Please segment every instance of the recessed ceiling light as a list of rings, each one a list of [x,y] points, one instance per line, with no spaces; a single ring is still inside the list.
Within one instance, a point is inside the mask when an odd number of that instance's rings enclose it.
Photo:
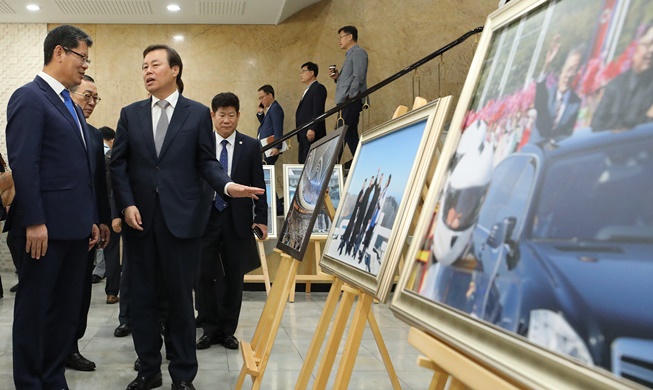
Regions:
[[[168,11],[175,12],[180,11],[180,7],[178,5],[174,4],[171,4],[167,6]]]
[[[183,41],[184,41],[184,36],[180,34],[178,35],[173,36],[173,40],[178,42]]]
[[[36,11],[40,10],[40,7],[38,5],[34,4],[29,4],[25,7],[30,11]]]

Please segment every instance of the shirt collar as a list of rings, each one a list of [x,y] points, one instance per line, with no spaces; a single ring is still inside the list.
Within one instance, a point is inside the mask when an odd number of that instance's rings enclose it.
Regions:
[[[315,83],[316,81],[317,83],[317,79],[313,81],[306,86],[306,89],[309,89],[311,85]]]
[[[356,43],[355,45],[351,47],[351,48],[346,51],[346,56],[347,56],[353,51],[357,48],[358,48],[358,46]]]
[[[219,134],[216,132],[215,131],[216,137],[216,139],[219,145],[223,140],[227,140],[229,144],[233,146],[235,144],[235,140],[237,131],[236,129],[229,137],[225,138],[224,138]]]
[[[53,77],[43,71],[41,71],[37,76],[41,77],[59,96],[63,90],[66,89],[64,85]]]
[[[166,100],[174,110],[176,106],[180,95],[177,89],[170,95],[164,99],[159,99],[153,96],[152,95],[151,107],[154,107],[156,103],[160,100]]]

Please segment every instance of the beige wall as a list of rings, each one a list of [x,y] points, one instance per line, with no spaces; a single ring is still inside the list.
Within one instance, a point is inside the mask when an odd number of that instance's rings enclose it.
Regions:
[[[359,43],[369,54],[368,86],[377,83],[450,42],[466,32],[483,24],[488,14],[496,8],[497,0],[483,0],[464,2],[453,0],[323,0],[288,19],[279,26],[235,25],[90,25],[76,24],[91,35],[95,42],[90,52],[92,63],[88,73],[96,79],[102,101],[88,122],[98,127],[106,125],[115,128],[121,107],[146,97],[140,70],[143,49],[151,43],[167,43],[179,50],[184,62],[185,95],[208,105],[217,92],[232,91],[241,98],[241,119],[239,130],[254,137],[258,126],[255,116],[258,88],[265,83],[272,84],[286,115],[284,131],[294,129],[294,111],[305,87],[299,81],[299,70],[302,62],[313,61],[319,64],[322,72],[318,79],[328,87],[327,109],[334,106],[335,84],[326,76],[329,64],[341,66],[345,54],[337,45],[337,28],[350,23],[359,28]],[[399,80],[372,95],[370,109],[363,114],[359,128],[368,129],[386,121],[399,103],[410,106],[416,93],[431,100],[451,93],[456,99],[462,87],[475,47],[473,38],[445,55],[442,62],[435,60],[414,73]],[[12,91],[35,76],[42,66],[42,43],[49,25],[0,24],[0,45],[5,61],[0,69],[2,80],[0,127],[6,126],[6,103]],[[296,149],[283,154],[279,164],[296,162]],[[0,267],[8,262],[0,243]],[[5,152],[5,136],[3,130],[0,134],[0,151]],[[179,33],[185,37],[184,42],[176,42],[171,38]],[[334,118],[328,120],[328,128],[333,128]]]

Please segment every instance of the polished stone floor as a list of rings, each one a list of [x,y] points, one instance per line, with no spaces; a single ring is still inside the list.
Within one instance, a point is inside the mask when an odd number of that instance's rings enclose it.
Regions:
[[[93,296],[86,334],[79,344],[82,354],[97,364],[98,368],[93,372],[68,371],[66,375],[71,389],[80,390],[124,389],[135,376],[132,366],[136,358],[131,337],[117,338],[112,335],[117,324],[118,306],[105,304],[104,282],[93,285]],[[295,303],[289,303],[286,307],[282,321],[263,380],[263,389],[280,390],[293,389],[319,319],[327,294],[323,293],[304,294],[297,292]],[[373,309],[403,389],[427,389],[431,378],[430,372],[416,365],[417,351],[406,342],[408,326],[394,317],[387,305],[375,304]],[[206,350],[198,351],[199,371],[194,383],[198,389],[233,389],[242,365],[241,352],[228,350],[218,345]],[[392,389],[372,334],[368,328],[365,332],[355,365],[349,389]],[[13,389],[11,332],[13,313],[14,294],[7,291],[17,280],[13,273],[3,272],[4,298],[0,300],[0,389]],[[266,296],[265,292],[245,292],[239,328],[235,336],[250,341],[261,313]],[[169,389],[171,382],[164,365],[164,389]],[[338,362],[337,360],[327,388],[331,388]],[[252,383],[247,379],[245,389]],[[200,328],[197,336],[201,336]]]

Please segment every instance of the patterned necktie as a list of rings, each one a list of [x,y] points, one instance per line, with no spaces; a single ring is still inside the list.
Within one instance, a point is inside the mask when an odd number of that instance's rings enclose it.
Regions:
[[[221,141],[222,148],[222,152],[221,150],[219,161],[226,173],[228,174],[228,154],[227,145],[230,143],[226,140]],[[224,200],[220,195],[221,194],[216,193],[216,196],[214,201],[214,205],[218,211],[223,211],[227,207],[227,203]]]
[[[158,157],[159,156],[167,130],[169,124],[169,120],[167,116],[166,109],[170,104],[165,100],[160,100],[156,103],[161,109],[161,115],[158,122],[156,127],[156,131],[154,137],[155,149]]]
[[[81,126],[69,92],[66,88],[61,93],[61,94],[64,99],[64,103],[71,115],[75,123],[77,123],[78,127],[80,131],[84,145],[85,146],[86,146],[85,141],[83,134],[84,133],[81,133]]]

